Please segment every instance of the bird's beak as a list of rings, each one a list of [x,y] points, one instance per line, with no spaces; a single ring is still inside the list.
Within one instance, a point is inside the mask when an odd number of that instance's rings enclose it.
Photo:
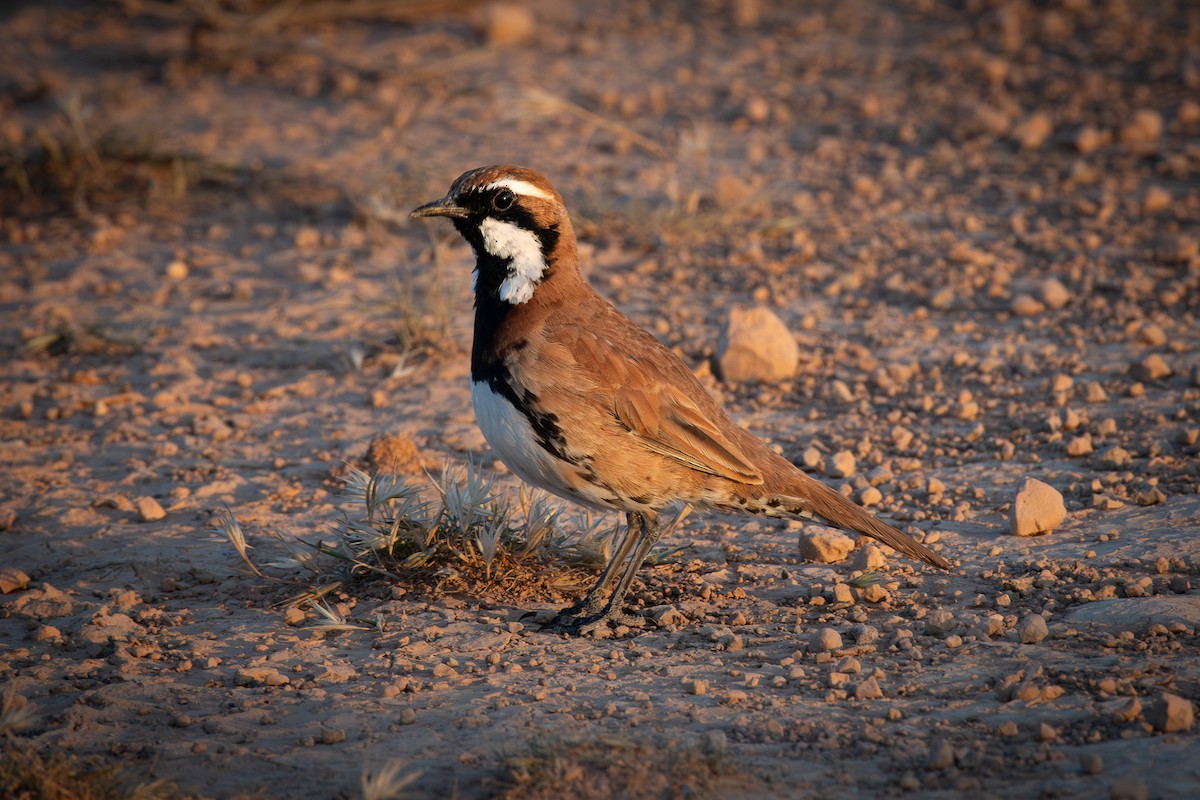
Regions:
[[[468,218],[468,210],[457,204],[453,196],[448,195],[442,199],[420,206],[411,212],[410,218],[437,217],[437,216],[463,219]]]

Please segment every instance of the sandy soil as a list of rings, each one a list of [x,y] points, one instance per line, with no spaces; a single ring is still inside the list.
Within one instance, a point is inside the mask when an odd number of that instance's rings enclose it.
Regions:
[[[390,20],[256,21],[260,29],[196,24],[186,11],[132,14],[117,4],[53,1],[0,10],[0,567],[11,571],[0,600],[0,683],[34,705],[9,742],[124,764],[188,797],[360,797],[360,778],[390,762],[410,782],[402,796],[1001,797],[1198,797],[1200,737],[1167,712],[1163,693],[1200,702],[1200,104],[1200,15],[1184,0],[1160,2],[765,2],[522,4]],[[878,509],[959,564],[948,576],[889,559],[881,598],[837,589],[854,567],[802,563],[796,525],[721,517],[690,519],[672,538],[679,557],[647,571],[633,598],[661,625],[620,639],[566,639],[542,633],[522,614],[563,604],[564,596],[351,584],[334,600],[378,629],[329,634],[279,605],[294,589],[250,574],[209,520],[225,504],[237,514],[260,565],[287,553],[268,533],[318,539],[338,517],[344,461],[361,465],[378,433],[408,437],[410,467],[491,456],[473,422],[467,383],[470,254],[447,227],[380,219],[439,196],[461,171],[485,163],[524,163],[546,172],[570,203],[593,284],[705,374],[731,306],[767,304],[792,328],[804,352],[800,377],[780,386],[711,386],[741,422],[815,470],[841,449],[858,455],[847,492],[879,489]],[[1012,495],[1028,475],[1062,491],[1070,515],[1054,534],[1026,539],[1008,534]],[[832,651],[813,641],[827,627],[842,637]],[[1048,623],[1040,639],[1023,621],[1037,613]]]

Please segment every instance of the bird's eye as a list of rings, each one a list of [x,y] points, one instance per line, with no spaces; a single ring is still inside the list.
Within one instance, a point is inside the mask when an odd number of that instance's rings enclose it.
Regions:
[[[505,211],[512,207],[515,201],[515,196],[513,192],[506,188],[502,188],[493,196],[492,201],[493,208],[498,211]]]

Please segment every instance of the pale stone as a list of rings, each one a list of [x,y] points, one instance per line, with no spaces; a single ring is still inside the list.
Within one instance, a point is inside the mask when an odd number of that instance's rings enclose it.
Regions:
[[[1189,699],[1167,692],[1163,692],[1157,701],[1152,704],[1146,713],[1146,719],[1155,729],[1166,733],[1187,731],[1191,729],[1194,723],[1194,707]]]
[[[868,544],[856,552],[852,564],[854,570],[867,571],[878,570],[887,566],[887,560],[880,548],[872,544]]]
[[[728,324],[718,348],[717,366],[723,381],[748,382],[752,381],[773,382],[789,379],[795,376],[800,356],[799,347],[786,325],[769,309],[758,307],[745,309],[735,307],[731,312]]]
[[[148,497],[143,497],[136,502],[136,507],[139,521],[144,522],[154,522],[162,520],[166,517],[166,512],[154,498]]]
[[[512,2],[496,2],[488,5],[484,10],[484,37],[489,44],[510,44],[527,42],[533,38],[536,31],[536,23],[532,11],[523,4]]]
[[[855,540],[850,536],[842,531],[831,529],[822,529],[803,532],[800,537],[800,555],[804,560],[819,563],[836,563],[845,559],[855,545]]]
[[[843,644],[842,636],[834,629],[826,627],[818,630],[811,635],[809,643],[809,650],[813,652],[833,651],[841,648]]]
[[[853,454],[847,450],[843,450],[834,454],[828,461],[825,471],[830,477],[839,478],[847,478],[853,476],[856,469],[856,460]]]
[[[1036,112],[1021,122],[1013,129],[1012,136],[1023,149],[1038,149],[1053,134],[1054,128],[1052,120],[1049,114],[1045,112]]]
[[[1028,477],[1015,496],[1010,514],[1010,529],[1013,534],[1019,536],[1030,536],[1052,531],[1062,523],[1067,515],[1062,495],[1052,487],[1045,483]]]
[[[1025,644],[1037,643],[1045,639],[1048,634],[1048,628],[1045,619],[1039,614],[1032,614],[1023,618],[1018,625],[1017,631],[1021,642]]]
[[[1057,279],[1051,278],[1044,281],[1041,286],[1042,301],[1049,309],[1060,309],[1067,305],[1071,299],[1071,295],[1069,291],[1063,283]]]

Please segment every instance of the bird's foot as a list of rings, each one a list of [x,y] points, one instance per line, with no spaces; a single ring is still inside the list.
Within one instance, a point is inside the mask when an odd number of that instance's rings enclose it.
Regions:
[[[593,634],[604,635],[619,635],[624,632],[619,629],[641,629],[647,627],[647,620],[643,617],[615,610],[586,615],[572,614],[570,608],[559,613],[543,630],[575,636]]]

